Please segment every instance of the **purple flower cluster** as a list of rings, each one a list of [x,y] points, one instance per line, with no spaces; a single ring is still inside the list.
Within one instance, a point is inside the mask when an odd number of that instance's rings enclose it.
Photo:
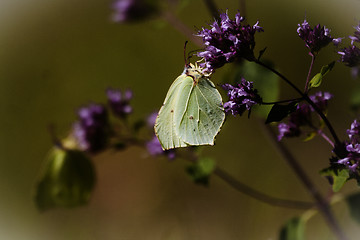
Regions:
[[[307,48],[309,48],[311,53],[314,54],[318,52],[324,47],[328,45],[329,43],[333,42],[336,46],[341,42],[341,38],[332,38],[330,34],[330,30],[324,26],[322,28],[319,23],[313,29],[305,19],[302,24],[298,24],[298,28],[297,31],[300,38],[305,41],[305,44]]]
[[[255,33],[263,31],[262,27],[258,26],[258,22],[253,26],[241,24],[245,19],[237,13],[234,20],[230,19],[227,13],[222,13],[220,16],[220,24],[216,19],[209,29],[204,28],[198,32],[198,36],[202,37],[205,46],[205,50],[197,54],[199,57],[204,58],[205,62],[199,65],[208,72],[211,72],[227,63],[231,62],[238,58],[244,58],[250,61],[255,61],[253,50],[255,46],[255,41],[254,37]]]
[[[152,2],[145,0],[117,0],[113,3],[112,7],[114,11],[112,18],[113,21],[122,23],[127,22],[132,22],[136,21],[141,20],[148,17],[156,12],[155,4],[149,4]]]
[[[355,173],[359,166],[360,160],[360,122],[357,120],[353,120],[355,121],[351,124],[351,128],[347,130],[347,133],[349,137],[349,141],[345,142],[346,147],[347,155],[346,157],[339,160],[338,161],[339,164],[343,164],[344,165],[353,173]]]
[[[146,148],[150,155],[154,156],[165,155],[171,160],[175,158],[176,157],[175,150],[173,149],[163,151],[165,150],[163,150],[159,141],[156,135],[154,134],[151,140],[146,142]],[[147,121],[146,121],[149,128],[153,129],[155,124],[156,119],[158,112],[154,112],[148,116]]]
[[[108,88],[106,92],[108,100],[108,103],[114,115],[120,118],[124,118],[129,114],[132,112],[132,108],[129,104],[129,102],[132,98],[134,93],[130,90],[126,90],[123,94],[120,90]]]
[[[302,132],[300,127],[304,126],[308,126],[313,127],[314,125],[312,121],[311,113],[315,111],[309,104],[305,103],[300,103],[302,104],[298,104],[296,111],[290,114],[289,118],[288,123],[280,123],[278,126],[279,133],[278,138],[279,142],[283,137],[295,137],[299,136]],[[326,111],[328,103],[328,101],[334,96],[327,92],[318,92],[313,95],[309,97],[316,105],[321,111]]]
[[[351,46],[341,49],[342,50],[337,53],[341,55],[340,57],[340,61],[344,63],[346,66],[353,67],[358,67],[360,64],[360,49],[356,46],[353,44],[356,42],[360,42],[360,23],[359,25],[355,27],[355,29],[354,36],[349,36],[349,37],[351,40]]]
[[[331,93],[327,92],[323,92],[319,91],[320,92],[317,92],[313,95],[309,96],[309,97],[316,105],[320,110],[324,112],[327,108],[328,104],[328,100],[329,100],[334,97],[333,96]],[[313,110],[311,106],[312,112]]]
[[[232,113],[233,116],[239,115],[241,116],[246,110],[250,111],[253,105],[261,103],[262,101],[261,97],[258,94],[256,89],[253,89],[253,82],[248,81],[242,78],[240,83],[234,86],[230,84],[225,84],[221,87],[228,92],[229,101],[224,103],[224,109],[226,113]]]
[[[109,129],[108,114],[104,106],[99,104],[90,104],[87,106],[83,107],[78,110],[78,120],[73,126],[73,135],[77,142],[80,149],[86,151],[92,152],[96,152],[102,150],[106,146],[109,134]]]

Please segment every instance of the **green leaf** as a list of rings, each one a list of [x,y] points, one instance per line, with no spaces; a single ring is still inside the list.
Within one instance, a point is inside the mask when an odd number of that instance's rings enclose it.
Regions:
[[[317,137],[317,133],[318,132],[314,131],[310,133],[309,133],[305,139],[302,141],[306,142],[312,140],[316,135]]]
[[[312,88],[319,87],[321,85],[323,78],[326,74],[332,70],[335,64],[335,61],[334,61],[329,64],[322,67],[320,73],[318,73],[311,79],[309,83],[309,87]]]
[[[207,186],[208,185],[209,177],[214,170],[216,166],[216,162],[211,158],[200,158],[195,162],[191,165],[186,168],[186,171],[193,180],[195,183],[202,184]]]
[[[156,119],[155,128],[155,132],[164,150],[181,147],[204,145],[214,145],[215,137],[218,134],[225,119],[225,115],[221,96],[215,86],[206,75],[202,73],[203,70],[195,65],[190,64],[185,70],[174,82],[171,86],[167,94],[163,104]]]
[[[231,66],[229,74],[225,77],[224,82],[229,83],[235,83],[240,82],[243,76],[246,80],[254,82],[254,87],[258,90],[259,94],[265,102],[272,102],[278,100],[279,92],[280,94],[279,78],[277,75],[253,62],[244,61],[240,64],[236,63]],[[259,106],[257,105],[252,108],[252,113],[262,118],[266,118],[271,108],[271,105],[263,105]],[[271,62],[263,60],[268,65],[272,65]],[[265,49],[260,52],[261,55],[265,50]]]
[[[317,73],[310,81],[309,84],[310,88],[312,88],[319,87],[321,84],[323,76],[321,73]]]
[[[346,198],[346,201],[348,205],[350,214],[353,219],[358,223],[360,223],[360,193],[356,193],[356,194],[351,195]]]
[[[323,76],[324,76],[333,69],[334,65],[335,65],[335,61],[331,62],[330,64],[323,66],[320,72]]]
[[[274,104],[270,111],[270,112],[268,115],[265,123],[267,124],[273,122],[278,122],[280,121],[296,110],[297,102],[292,102],[286,105]]]
[[[338,192],[343,186],[348,179],[349,181],[349,170],[347,169],[342,169],[340,170],[336,169],[328,168],[323,170],[319,173],[323,176],[327,177],[332,185],[332,188],[334,192]]]
[[[302,218],[296,217],[288,221],[282,228],[280,232],[279,240],[304,240],[305,238],[305,222]]]
[[[66,150],[54,148],[49,155],[46,162],[42,176],[36,187],[35,202],[39,211],[44,211],[52,208],[63,207],[74,207],[84,205],[89,201],[91,193],[94,187],[96,179],[94,168],[91,161],[83,152],[76,150]]]

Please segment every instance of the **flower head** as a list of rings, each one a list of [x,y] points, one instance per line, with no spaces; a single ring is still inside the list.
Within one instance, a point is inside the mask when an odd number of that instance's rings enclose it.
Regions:
[[[123,92],[120,91],[120,90],[108,88],[106,92],[108,100],[108,103],[113,113],[117,116],[121,118],[125,117],[132,112],[132,108],[129,104],[129,101],[133,98],[133,94],[131,90],[127,90]]]
[[[222,86],[224,90],[227,90],[228,92],[229,101],[224,103],[224,109],[226,113],[231,113],[235,116],[239,114],[241,116],[246,110],[250,111],[253,105],[261,103],[262,99],[258,94],[256,89],[253,89],[253,83],[245,80],[246,79],[242,78],[240,83],[234,86],[230,84],[225,84]]]
[[[302,131],[302,127],[305,126],[313,127],[315,126],[312,119],[312,113],[315,110],[307,103],[301,103],[297,105],[296,110],[289,115],[288,123],[280,123],[278,126],[279,133],[278,138],[279,142],[283,137],[296,137],[301,135]],[[321,111],[326,111],[328,103],[328,101],[334,96],[327,92],[318,92],[313,95],[309,96],[309,97],[317,106]]]
[[[358,25],[354,27],[355,29],[354,36],[349,36],[349,37],[351,40],[351,45],[353,45],[355,41],[356,42],[360,42],[360,22]]]
[[[360,49],[354,45],[344,48],[340,51],[337,53],[341,55],[340,57],[340,61],[344,63],[346,66],[351,67],[355,67],[360,65]]]
[[[114,22],[118,22],[122,23],[127,22],[132,22],[144,19],[152,15],[157,12],[156,5],[150,1],[144,0],[117,0],[113,3],[112,7],[114,11],[112,18]]]
[[[316,53],[320,51],[320,49],[328,45],[328,44],[332,42],[336,45],[337,45],[341,42],[341,38],[335,38],[337,39],[332,38],[330,34],[330,30],[324,26],[322,28],[320,24],[318,24],[313,29],[305,19],[302,24],[298,24],[298,28],[297,31],[300,38],[305,41],[305,44],[307,48],[309,48],[311,53]]]
[[[109,134],[109,128],[108,115],[106,110],[104,106],[99,104],[90,104],[87,106],[83,107],[78,110],[78,120],[73,126],[73,134],[81,150],[92,152],[96,152],[103,149],[106,146]]]
[[[299,136],[301,132],[299,126],[290,121],[289,122],[288,124],[284,123],[280,123],[278,126],[279,133],[278,137],[278,141],[279,141],[284,137],[292,137]]]
[[[352,124],[351,125],[350,129],[346,130],[349,137],[349,141],[346,141],[345,144],[347,155],[343,158],[339,159],[336,163],[344,165],[351,171],[349,172],[357,174],[356,170],[359,170],[360,158],[360,123],[358,120],[354,120]]]
[[[328,101],[334,96],[331,93],[327,92],[323,92],[319,91],[313,95],[309,96],[310,98],[317,106],[321,111],[325,111],[327,109],[328,103]]]
[[[171,160],[175,158],[176,157],[174,149],[166,150],[164,151],[162,148],[157,136],[154,135],[152,139],[150,141],[146,142],[146,148],[150,155],[155,156],[165,155],[166,156]]]
[[[155,124],[157,116],[158,116],[158,111],[154,112],[153,112],[147,117],[146,121],[147,125],[149,128],[153,128]]]
[[[211,72],[217,68],[221,67],[225,64],[233,61],[238,58],[244,58],[250,61],[256,60],[253,51],[255,44],[255,39],[254,37],[255,33],[263,30],[258,24],[258,22],[253,26],[242,24],[245,19],[238,12],[235,16],[234,20],[230,19],[227,13],[222,13],[220,16],[220,23],[216,20],[211,24],[209,29],[204,28],[198,32],[198,36],[202,37],[204,43],[206,47],[204,51],[198,53],[197,55],[206,61],[199,66],[204,68],[206,72]]]

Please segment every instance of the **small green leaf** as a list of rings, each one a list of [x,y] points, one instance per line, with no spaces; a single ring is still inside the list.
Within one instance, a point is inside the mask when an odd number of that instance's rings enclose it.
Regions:
[[[346,198],[346,201],[348,205],[350,214],[353,219],[359,223],[360,223],[360,193],[356,193],[352,195],[351,195]]]
[[[273,122],[278,122],[280,121],[296,110],[297,102],[292,102],[286,105],[274,104],[270,111],[268,115],[265,123],[267,124]]]
[[[263,49],[259,52],[258,61],[260,61],[260,59],[263,55],[265,52],[267,48],[266,46],[264,49]]]
[[[334,61],[329,64],[325,66],[323,66],[320,73],[324,76],[333,69],[334,65],[335,65],[335,61]]]
[[[211,158],[200,158],[195,162],[191,165],[186,168],[186,171],[193,180],[195,183],[202,184],[207,186],[208,185],[209,177],[214,170],[216,165],[216,162]]]
[[[314,131],[310,133],[309,133],[305,139],[302,141],[306,142],[312,140],[316,135],[317,137],[317,133],[318,132]]]
[[[279,240],[304,240],[305,238],[305,222],[302,218],[296,217],[288,221],[282,228],[280,232]]]
[[[49,155],[46,163],[42,177],[38,183],[36,189],[35,202],[39,210],[44,211],[52,208],[63,207],[74,207],[86,204],[88,201],[95,184],[95,172],[91,161],[83,152],[76,150],[66,150],[54,148]]]
[[[320,86],[322,82],[323,76],[321,73],[317,73],[310,81],[309,84],[310,88],[320,87],[318,86]]]
[[[332,70],[335,64],[335,61],[334,61],[329,64],[322,67],[320,73],[318,73],[311,79],[309,83],[309,87],[312,88],[319,87],[321,85],[323,78],[326,74]]]
[[[343,169],[339,170],[330,168],[328,168],[323,170],[319,173],[323,176],[327,177],[332,185],[332,188],[334,192],[338,192],[343,186],[348,179],[349,181],[349,170],[347,169]]]

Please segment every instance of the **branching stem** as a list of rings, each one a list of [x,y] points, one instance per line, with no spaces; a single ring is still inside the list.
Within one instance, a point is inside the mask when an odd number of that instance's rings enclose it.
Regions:
[[[299,88],[286,78],[286,77],[276,70],[260,61],[256,60],[255,61],[256,63],[271,71],[277,75],[293,88],[296,91],[301,95],[304,100],[308,102],[311,106],[318,114],[324,122],[325,123],[334,139],[336,147],[341,145],[341,142],[338,137],[334,129],[328,119],[324,114],[313,101],[309,98],[307,94],[302,92]]]
[[[277,137],[273,130],[272,130],[270,125],[264,125],[267,132],[275,146],[301,181],[305,187],[315,200],[316,201],[316,205],[318,209],[324,217],[330,228],[336,235],[339,240],[347,240],[347,238],[341,229],[338,223],[333,215],[331,211],[330,206],[327,201],[323,198],[318,190],[304,171],[295,158],[283,143],[279,141],[277,141]]]

